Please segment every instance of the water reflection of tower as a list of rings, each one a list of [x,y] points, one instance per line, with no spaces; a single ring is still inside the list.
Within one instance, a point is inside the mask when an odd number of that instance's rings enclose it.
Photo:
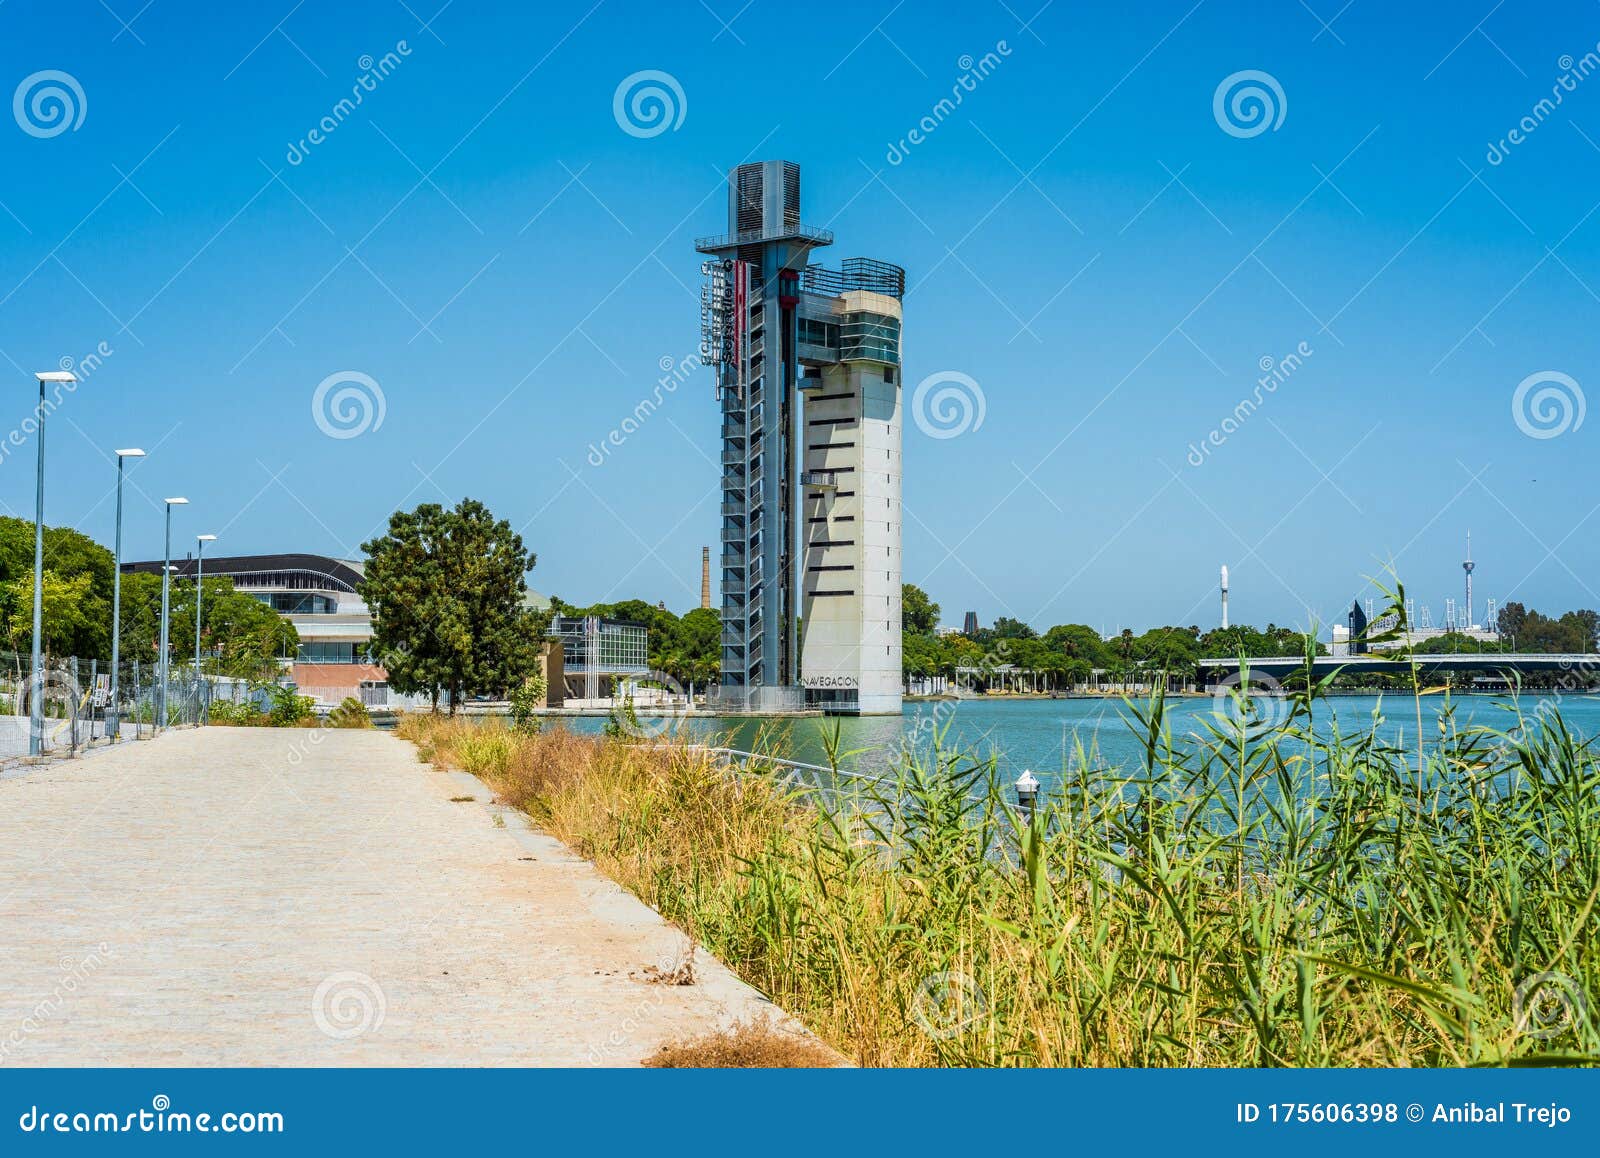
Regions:
[[[1465,629],[1470,631],[1474,626],[1472,615],[1473,598],[1472,583],[1472,578],[1475,565],[1471,556],[1471,538],[1469,530],[1467,537],[1467,545],[1466,558],[1462,564],[1465,575],[1465,605],[1464,609]]]

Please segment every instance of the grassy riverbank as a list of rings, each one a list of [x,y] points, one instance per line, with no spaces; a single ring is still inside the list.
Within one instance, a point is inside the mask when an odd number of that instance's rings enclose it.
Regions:
[[[501,795],[690,932],[731,967],[862,1065],[1179,1065],[1183,1066],[1568,1064],[1600,1057],[1600,763],[1550,715],[1509,734],[1452,727],[1448,715],[1422,761],[1369,733],[1319,738],[1310,725],[1326,705],[1305,696],[1280,702],[1286,718],[1262,721],[1241,701],[1198,746],[1169,738],[1160,699],[1126,709],[1145,756],[1115,777],[1067,772],[1025,823],[989,763],[934,748],[905,761],[896,782],[825,794],[781,792],[766,774],[731,775],[700,750],[552,733],[525,737],[491,725],[412,715],[400,725],[425,759],[482,774]]]

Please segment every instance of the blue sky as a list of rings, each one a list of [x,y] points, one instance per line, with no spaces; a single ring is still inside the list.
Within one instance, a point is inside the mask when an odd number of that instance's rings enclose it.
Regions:
[[[187,493],[180,533],[219,532],[218,550],[354,553],[396,506],[476,496],[519,528],[540,559],[531,584],[576,600],[646,597],[682,611],[698,602],[699,547],[717,541],[715,407],[708,375],[696,374],[595,467],[590,453],[698,342],[696,236],[723,230],[725,170],[742,160],[782,157],[803,165],[806,219],[836,232],[826,257],[877,256],[906,266],[905,383],[959,372],[983,395],[983,423],[954,437],[929,437],[907,413],[905,569],[958,624],[961,611],[1104,627],[1213,622],[1217,565],[1230,565],[1236,622],[1333,620],[1388,559],[1437,621],[1460,588],[1462,539],[1472,530],[1478,594],[1551,608],[1600,605],[1592,444],[1600,425],[1526,414],[1541,389],[1580,399],[1600,382],[1600,77],[1575,78],[1600,41],[1600,5],[1378,4],[1377,0],[1126,5],[877,2],[800,12],[770,0],[544,6],[429,0],[215,6],[175,0],[0,5],[0,78],[13,89],[45,69],[69,74],[83,96],[72,123],[0,118],[0,368],[14,383],[0,419],[15,430],[30,406],[31,373],[104,347],[112,351],[50,420],[48,518],[111,541],[112,446],[152,451],[129,477],[129,554],[159,555],[160,496]],[[612,110],[619,83],[644,69],[668,73],[682,92],[681,124],[648,137],[625,132]],[[365,375],[382,394],[382,419],[355,437],[328,437],[312,412],[318,384],[346,371]],[[1283,97],[1275,129],[1221,124],[1213,100],[1224,79],[1247,69],[1269,74]],[[0,459],[0,511],[32,516],[32,445]],[[395,62],[325,138],[289,156],[385,54]],[[1231,430],[1221,430],[1262,372],[1305,344],[1300,364]],[[934,108],[987,52],[997,61],[946,113]],[[926,116],[937,126],[892,162],[888,154]],[[1529,116],[1535,126],[1491,163],[1488,151]]]

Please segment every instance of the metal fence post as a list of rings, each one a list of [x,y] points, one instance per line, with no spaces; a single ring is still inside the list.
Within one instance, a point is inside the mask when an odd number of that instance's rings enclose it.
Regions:
[[[80,691],[78,658],[74,655],[69,657],[68,666],[69,679],[67,695],[68,728],[69,734],[69,753],[75,755],[79,742],[78,729],[81,699]]]

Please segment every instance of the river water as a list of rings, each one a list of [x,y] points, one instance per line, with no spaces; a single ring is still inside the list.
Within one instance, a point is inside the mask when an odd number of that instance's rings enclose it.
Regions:
[[[776,720],[731,719],[694,715],[673,726],[698,740],[813,763],[827,763],[825,737],[838,727],[840,751],[854,753],[841,763],[869,772],[886,769],[908,745],[926,749],[936,728],[946,728],[945,748],[996,756],[1001,775],[1012,780],[1027,768],[1048,785],[1067,767],[1078,767],[1078,747],[1091,754],[1091,767],[1135,767],[1142,758],[1143,743],[1130,725],[1131,713],[1120,699],[1030,700],[980,697],[956,702],[907,703],[903,717],[815,718]],[[1380,736],[1398,745],[1412,746],[1417,731],[1415,702],[1410,696],[1335,696],[1317,705],[1319,735],[1336,725],[1342,733],[1367,730],[1376,715]],[[1515,727],[1514,698],[1509,695],[1461,695],[1451,701],[1458,727],[1477,725],[1501,729]],[[1600,695],[1569,695],[1547,700],[1533,693],[1522,693],[1520,709],[1528,714],[1544,703],[1556,704],[1571,731],[1586,738],[1600,735]],[[1175,740],[1204,733],[1204,720],[1227,708],[1207,696],[1168,699],[1168,723]],[[1435,694],[1422,699],[1423,729],[1428,738],[1436,736],[1444,698]],[[561,722],[576,731],[595,732],[604,726],[602,719],[574,718]],[[1287,708],[1284,700],[1258,700],[1260,711],[1282,714]],[[658,721],[641,719],[644,728],[669,727]]]

